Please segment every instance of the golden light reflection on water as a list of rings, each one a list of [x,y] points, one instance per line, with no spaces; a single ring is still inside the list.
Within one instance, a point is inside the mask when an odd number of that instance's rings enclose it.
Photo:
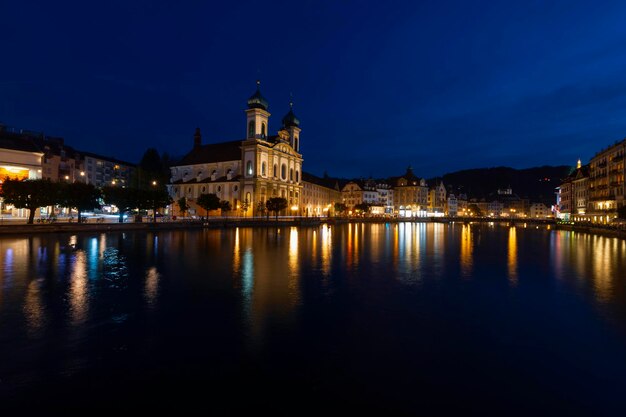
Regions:
[[[321,230],[321,267],[322,271],[326,276],[330,273],[330,269],[332,261],[332,229],[328,225],[324,224]]]
[[[28,285],[24,302],[24,313],[29,333],[34,334],[38,332],[43,327],[45,319],[44,316],[44,309],[42,301],[40,285],[41,285],[44,279],[33,279]]]
[[[289,233],[289,242],[288,261],[289,269],[291,273],[291,276],[295,276],[299,273],[298,252],[298,227],[291,227]]]
[[[463,224],[461,231],[461,243],[460,260],[461,270],[462,274],[466,277],[470,277],[472,272],[473,264],[473,238],[470,224]]]
[[[511,285],[516,286],[518,282],[518,273],[517,242],[516,227],[512,225],[509,229],[508,238],[508,253],[507,257],[508,263],[508,273],[509,281]]]
[[[74,258],[70,277],[70,287],[69,292],[70,312],[71,320],[73,325],[81,324],[86,320],[87,316],[89,300],[86,256],[84,251],[77,251]]]
[[[144,295],[147,302],[148,306],[153,307],[156,305],[157,301],[159,280],[160,276],[158,272],[156,267],[153,266],[147,270],[145,280],[144,291]]]
[[[614,266],[612,261],[616,255],[617,251],[617,240],[599,236],[593,236],[593,241],[592,245],[593,249],[593,279],[596,296],[599,301],[604,303],[610,300],[613,293],[613,274],[619,272],[614,270]]]

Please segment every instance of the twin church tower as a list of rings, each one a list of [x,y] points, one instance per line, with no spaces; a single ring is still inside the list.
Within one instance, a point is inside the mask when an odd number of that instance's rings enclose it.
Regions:
[[[193,148],[176,165],[171,167],[170,195],[175,201],[184,196],[192,210],[201,215],[205,212],[194,203],[200,195],[210,193],[216,194],[219,198],[230,202],[232,210],[238,210],[239,215],[255,216],[263,214],[265,202],[271,197],[282,197],[288,201],[288,214],[300,215],[304,212],[301,206],[302,190],[302,156],[300,152],[300,122],[294,113],[292,102],[288,113],[282,118],[282,126],[276,135],[269,135],[269,103],[260,92],[260,84],[257,80],[257,91],[247,100],[246,119],[246,138],[242,140],[206,144],[202,144],[200,129],[196,129]]]

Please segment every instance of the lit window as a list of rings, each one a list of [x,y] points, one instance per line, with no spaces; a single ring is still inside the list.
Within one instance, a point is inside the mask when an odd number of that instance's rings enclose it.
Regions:
[[[246,167],[246,171],[248,176],[252,176],[253,174],[252,161],[247,161]]]

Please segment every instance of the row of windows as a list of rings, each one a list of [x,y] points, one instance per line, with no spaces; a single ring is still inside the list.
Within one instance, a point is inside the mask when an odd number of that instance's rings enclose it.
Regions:
[[[292,181],[299,182],[300,180],[300,175],[298,170],[291,168],[289,171],[289,180]],[[253,168],[252,161],[247,161],[246,168],[246,173],[249,177],[253,175]],[[283,163],[281,166],[281,179],[287,180],[287,165]],[[261,174],[264,178],[266,175],[266,163],[262,161],[261,168]],[[273,170],[273,176],[276,177],[278,176],[278,165],[274,163]]]

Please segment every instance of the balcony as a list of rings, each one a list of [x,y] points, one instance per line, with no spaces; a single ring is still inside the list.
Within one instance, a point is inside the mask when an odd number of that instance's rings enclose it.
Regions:
[[[612,162],[621,162],[623,159],[623,155],[618,155],[620,156],[616,156],[612,158]]]

